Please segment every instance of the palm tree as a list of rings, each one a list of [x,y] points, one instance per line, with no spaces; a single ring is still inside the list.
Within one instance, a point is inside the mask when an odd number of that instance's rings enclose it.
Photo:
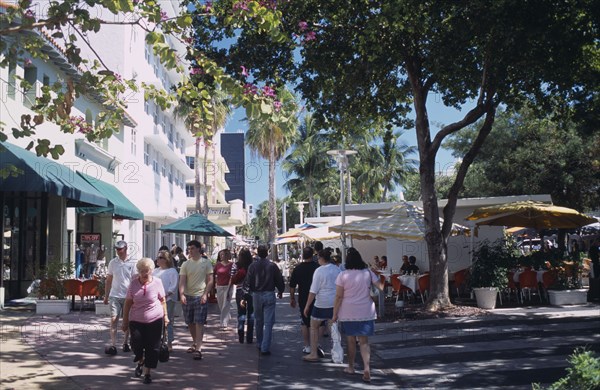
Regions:
[[[417,164],[416,160],[408,158],[408,156],[416,153],[418,149],[414,146],[408,146],[405,142],[400,142],[400,137],[404,134],[400,131],[394,132],[390,129],[386,129],[383,138],[383,144],[381,149],[381,153],[384,161],[382,179],[381,183],[383,187],[383,192],[380,201],[383,202],[387,200],[388,192],[396,190],[396,185],[401,185],[405,184],[409,174],[415,172]]]
[[[297,107],[294,95],[288,89],[283,88],[278,91],[277,96],[281,105],[277,112],[266,115],[248,117],[249,128],[246,137],[246,142],[255,153],[268,160],[269,166],[269,223],[268,240],[272,242],[277,233],[277,212],[275,188],[275,172],[276,162],[281,159],[284,154],[292,144],[297,135],[297,131],[296,127],[298,122],[296,115],[296,111]]]
[[[287,178],[293,175],[294,177],[286,181],[284,185],[287,190],[291,192],[294,199],[303,200],[308,199],[309,203],[309,213],[312,217],[317,215],[316,198],[322,199],[320,192],[333,178],[334,182],[336,177],[332,175],[331,164],[331,160],[326,153],[329,148],[326,137],[316,125],[316,122],[311,114],[307,114],[298,129],[299,133],[299,137],[295,143],[293,151],[286,157],[282,165],[283,170]]]
[[[208,154],[212,145],[212,138],[217,131],[224,127],[231,114],[231,109],[230,98],[220,89],[216,89],[212,95],[211,106],[213,115],[212,118],[206,118],[196,107],[194,103],[186,100],[180,100],[174,111],[175,115],[184,118],[184,122],[186,126],[193,134],[196,138],[195,147],[195,162],[194,166],[195,174],[195,182],[194,189],[196,210],[200,211],[203,215],[208,215],[208,185],[207,181],[208,161]],[[200,147],[202,143],[204,147],[204,156],[202,170],[202,180],[200,177]],[[202,206],[201,199],[204,201]]]

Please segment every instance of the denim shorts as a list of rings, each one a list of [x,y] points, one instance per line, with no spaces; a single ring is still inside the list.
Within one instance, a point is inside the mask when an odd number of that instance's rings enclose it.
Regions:
[[[347,336],[372,336],[374,333],[374,320],[366,320],[364,321],[339,321],[340,332]]]
[[[333,307],[329,308],[319,308],[315,306],[314,306],[312,310],[311,316],[311,320],[321,321],[324,320],[329,320],[333,318]]]

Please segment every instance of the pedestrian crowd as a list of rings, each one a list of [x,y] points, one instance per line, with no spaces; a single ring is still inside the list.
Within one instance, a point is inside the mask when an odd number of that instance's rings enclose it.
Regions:
[[[193,360],[203,360],[202,346],[207,318],[210,294],[215,288],[219,314],[219,329],[229,330],[231,318],[231,301],[234,295],[237,308],[237,331],[239,343],[252,343],[256,338],[256,346],[261,356],[270,356],[276,313],[276,299],[284,297],[285,283],[279,262],[270,259],[268,246],[259,245],[254,254],[246,248],[239,251],[234,259],[229,249],[215,249],[213,256],[216,261],[214,265],[206,255],[203,245],[197,239],[187,243],[187,257],[176,244],[170,250],[166,247],[160,248],[155,259],[145,258],[136,261],[129,256],[127,241],[118,241],[115,245],[116,255],[109,263],[107,269],[105,302],[111,306],[110,345],[105,348],[106,355],[117,355],[119,319],[122,318],[123,352],[133,351],[136,377],[143,377],[143,383],[152,383],[151,370],[157,367],[161,345],[165,341],[169,351],[173,351],[174,336],[173,331],[176,302],[180,300],[184,319],[191,337],[191,343],[187,351]],[[333,334],[338,335],[337,329],[347,338],[348,365],[344,370],[348,374],[355,373],[355,358],[358,345],[363,364],[363,381],[370,382],[370,349],[368,339],[374,333],[375,305],[370,295],[373,288],[383,289],[379,280],[355,248],[348,248],[345,264],[341,262],[341,255],[317,242],[313,247],[304,247],[302,253],[303,261],[295,266],[289,277],[290,306],[299,310],[299,326],[303,341],[302,360],[309,363],[318,363],[326,356],[324,338],[329,335],[334,324]]]

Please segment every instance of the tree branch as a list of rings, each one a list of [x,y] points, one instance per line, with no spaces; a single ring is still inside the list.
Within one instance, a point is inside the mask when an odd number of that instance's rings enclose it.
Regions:
[[[468,112],[462,120],[453,123],[443,127],[436,135],[431,145],[431,152],[436,153],[445,137],[465,127],[474,123],[484,115],[489,105],[489,101],[488,104],[479,104],[474,108]]]
[[[80,37],[94,54],[98,60],[103,66],[106,70],[110,70],[108,67],[97,52],[82,33],[72,22],[69,22],[69,24],[77,33]]]
[[[442,234],[445,238],[451,233],[452,221],[455,210],[459,192],[463,185],[468,170],[481,148],[485,140],[491,131],[494,123],[496,110],[496,105],[489,103],[485,112],[486,115],[485,120],[470,148],[463,158],[457,173],[456,178],[449,191],[447,198],[448,202],[443,211],[444,217],[444,222],[442,228]]]

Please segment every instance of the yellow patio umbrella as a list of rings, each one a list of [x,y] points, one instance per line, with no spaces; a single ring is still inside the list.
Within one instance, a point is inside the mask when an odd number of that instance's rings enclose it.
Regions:
[[[475,209],[472,214],[466,217],[466,220],[473,221],[478,225],[505,226],[514,226],[534,228],[540,230],[552,228],[573,229],[595,222],[596,219],[569,208],[543,203],[531,201],[521,201],[491,206],[483,207]]]
[[[348,223],[344,225],[331,226],[330,231],[351,234],[353,238],[362,239],[369,239],[384,240],[390,238],[394,238],[400,240],[419,241],[424,239],[425,231],[424,212],[419,208],[407,203],[403,203],[384,213],[385,215],[375,218],[365,219]],[[470,228],[457,224],[453,224],[452,231],[452,235],[468,234]],[[440,217],[440,227],[443,221]]]

